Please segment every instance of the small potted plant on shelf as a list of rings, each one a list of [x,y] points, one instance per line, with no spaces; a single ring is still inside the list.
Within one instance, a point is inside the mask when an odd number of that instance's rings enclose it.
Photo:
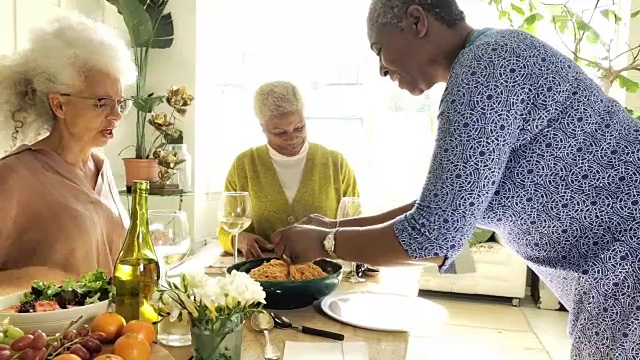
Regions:
[[[251,278],[247,273],[234,271],[223,277],[210,278],[204,274],[204,270],[181,274],[180,283],[176,283],[169,281],[156,292],[152,304],[159,316],[161,321],[166,318],[173,322],[178,321],[189,321],[195,360],[239,360],[242,346],[243,324],[246,318],[256,312],[263,311],[262,306],[265,302],[265,293],[259,283]],[[182,319],[183,315],[189,319]]]

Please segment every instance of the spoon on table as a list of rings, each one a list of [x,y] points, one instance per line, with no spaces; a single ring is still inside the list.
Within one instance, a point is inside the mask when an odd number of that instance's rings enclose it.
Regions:
[[[252,315],[251,320],[251,325],[254,330],[263,332],[265,337],[264,359],[269,360],[275,360],[280,359],[280,353],[276,347],[270,343],[269,334],[269,330],[274,327],[274,321],[270,314],[265,312],[257,312]]]
[[[335,340],[341,341],[345,338],[343,334],[328,331],[304,326],[294,326],[289,319],[277,313],[273,312],[269,312],[275,323],[275,326],[280,329],[295,329],[305,334],[314,335]]]

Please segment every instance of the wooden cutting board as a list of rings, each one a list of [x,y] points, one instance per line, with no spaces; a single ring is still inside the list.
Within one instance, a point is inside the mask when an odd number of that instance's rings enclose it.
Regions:
[[[158,345],[154,344],[151,346],[151,350],[152,348],[150,359],[153,360],[175,360],[173,356],[165,349]],[[107,354],[111,353],[112,347],[112,345],[104,345],[102,354]]]

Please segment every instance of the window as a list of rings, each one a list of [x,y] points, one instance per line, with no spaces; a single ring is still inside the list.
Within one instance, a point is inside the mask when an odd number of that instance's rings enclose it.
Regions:
[[[291,0],[252,0],[243,2],[217,1],[208,9],[214,16],[207,15],[206,29],[200,29],[198,34],[205,33],[198,40],[198,82],[207,84],[197,90],[200,99],[206,98],[211,104],[206,124],[196,124],[198,134],[218,133],[217,142],[205,141],[207,150],[201,152],[217,155],[203,161],[210,165],[210,191],[221,191],[230,165],[236,155],[244,149],[264,143],[265,139],[253,114],[253,92],[261,83],[272,80],[287,80],[297,84],[304,97],[310,140],[342,152],[356,172],[363,199],[371,212],[381,211],[413,200],[418,196],[427,173],[433,147],[437,125],[435,120],[443,84],[423,96],[415,97],[398,89],[387,79],[379,78],[378,58],[369,50],[365,20],[370,0],[329,0],[318,2]],[[499,22],[495,9],[476,0],[458,0],[459,4],[466,13],[468,22],[476,28],[506,26]]]

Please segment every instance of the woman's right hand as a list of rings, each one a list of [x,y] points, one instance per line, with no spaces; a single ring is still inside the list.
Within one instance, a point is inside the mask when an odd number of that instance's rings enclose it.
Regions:
[[[258,235],[246,232],[243,232],[238,235],[238,250],[242,252],[245,258],[248,259],[263,258],[262,250],[270,251],[274,249],[273,245]]]
[[[326,229],[332,229],[337,227],[337,221],[318,214],[312,214],[303,219],[296,224],[301,225],[307,225],[314,226]]]

